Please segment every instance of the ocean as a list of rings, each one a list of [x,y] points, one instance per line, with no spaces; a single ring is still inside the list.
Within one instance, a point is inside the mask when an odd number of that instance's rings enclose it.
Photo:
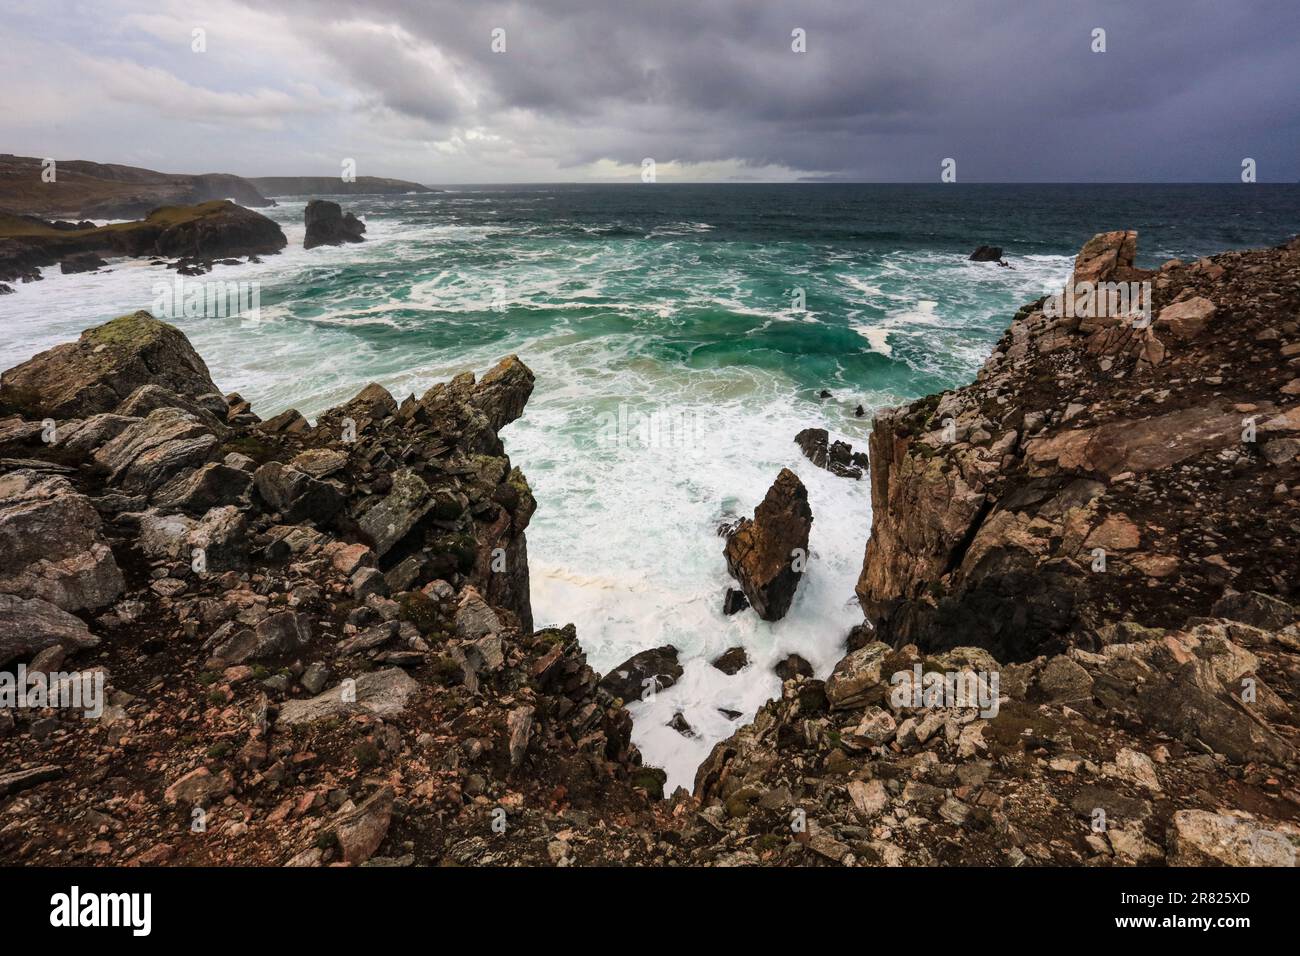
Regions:
[[[530,481],[539,505],[528,534],[534,613],[538,626],[574,622],[592,665],[602,673],[641,649],[677,646],[685,671],[678,684],[630,707],[645,761],[668,770],[670,787],[686,786],[711,748],[780,689],[772,664],[797,652],[824,678],[841,655],[846,631],[863,618],[852,596],[871,520],[868,482],[835,477],[810,465],[792,441],[798,430],[819,425],[865,452],[872,411],[969,381],[1020,305],[1063,285],[1078,247],[1099,230],[1136,228],[1140,265],[1283,242],[1300,230],[1300,187],[1263,185],[626,185],[455,186],[430,195],[340,198],[368,223],[365,244],[302,250],[304,200],[287,199],[265,212],[285,228],[289,249],[258,264],[219,267],[192,282],[257,283],[259,317],[168,317],[188,335],[223,390],[240,392],[264,418],[294,406],[310,418],[376,380],[400,399],[469,368],[481,374],[506,354],[517,353],[538,376],[525,416],[502,432],[508,452]],[[794,469],[808,488],[814,518],[808,570],[786,619],[766,624],[750,610],[728,618],[720,611],[728,577],[717,525],[753,510],[782,466]],[[0,298],[0,368],[7,368],[114,315],[151,306],[175,274],[143,260],[115,260],[106,272],[48,278]],[[709,662],[737,644],[745,647],[752,664],[732,677]],[[1001,245],[1010,268],[965,260],[979,244]],[[694,737],[667,726],[681,712]]]

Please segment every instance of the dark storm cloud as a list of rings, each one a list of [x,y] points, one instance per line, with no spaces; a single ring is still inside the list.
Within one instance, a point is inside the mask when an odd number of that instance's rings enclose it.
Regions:
[[[597,166],[627,176],[649,155],[661,164],[696,164],[727,177],[823,175],[844,179],[936,181],[943,157],[957,159],[959,181],[1234,180],[1245,156],[1257,159],[1261,182],[1300,179],[1300,5],[1294,0],[905,0],[894,4],[824,0],[549,0],[281,0],[275,5],[239,0],[104,0],[118,25],[87,38],[88,46],[135,43],[141,25],[165,45],[174,34],[186,41],[189,21],[210,23],[218,59],[224,30],[262,37],[269,48],[214,69],[182,51],[164,59],[170,76],[150,75],[129,88],[102,56],[83,71],[111,82],[91,122],[116,120],[112,107],[148,106],[145,87],[177,108],[256,112],[262,126],[285,125],[284,137],[240,140],[253,173],[289,149],[328,165],[343,149],[413,178],[584,178]],[[200,137],[144,136],[165,150],[209,147]],[[154,56],[144,47],[132,55],[137,72],[154,69]],[[793,28],[807,31],[807,53],[791,52]],[[1091,51],[1093,28],[1106,30],[1106,53]],[[137,141],[148,111],[135,110],[128,116]],[[492,30],[505,29],[506,53],[492,52]],[[39,33],[39,21],[18,20]]]

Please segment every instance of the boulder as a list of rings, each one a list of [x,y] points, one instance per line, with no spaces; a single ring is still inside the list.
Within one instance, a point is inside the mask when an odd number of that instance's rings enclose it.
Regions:
[[[129,492],[151,493],[174,479],[181,471],[201,465],[215,456],[220,441],[202,422],[189,413],[177,408],[162,408],[150,413],[147,418],[129,426],[95,453],[93,461],[109,473],[108,482]]]
[[[784,468],[755,512],[754,520],[742,519],[727,540],[725,555],[729,572],[736,578],[750,603],[764,620],[780,620],[789,608],[808,557],[808,542],[812,519],[805,487],[795,474]]]
[[[99,256],[92,252],[69,255],[60,262],[60,272],[64,275],[95,271],[108,264]]]
[[[521,415],[534,387],[534,374],[516,355],[511,355],[501,361],[484,375],[475,388],[470,400],[471,404],[485,415],[494,431],[514,421]]]
[[[334,482],[318,480],[303,472],[280,462],[273,461],[259,467],[252,478],[260,498],[273,510],[280,513],[284,521],[291,524],[306,521],[325,523],[341,510],[346,500],[343,491]]]
[[[1300,833],[1262,825],[1241,816],[1198,810],[1178,810],[1174,814],[1167,833],[1168,861],[1171,866],[1295,866],[1300,845]]]
[[[1197,296],[1167,306],[1160,311],[1154,323],[1156,329],[1170,331],[1175,338],[1184,341],[1191,340],[1200,334],[1214,317],[1217,308],[1213,302],[1203,296]]]
[[[10,594],[0,594],[0,666],[7,665],[15,660],[28,658],[48,648],[57,646],[73,651],[96,646],[99,642],[82,620],[39,598],[27,599]]]
[[[280,710],[278,723],[288,725],[305,724],[330,717],[362,712],[387,719],[404,711],[408,700],[419,688],[420,684],[398,667],[364,673],[352,682],[344,682],[310,699],[285,701]]]
[[[825,685],[826,696],[832,708],[838,710],[859,708],[871,703],[879,703],[887,696],[889,675],[883,673],[885,662],[891,651],[888,645],[874,641],[843,657],[835,666]]]
[[[1001,260],[1003,251],[1001,247],[985,245],[979,245],[968,257],[968,261],[987,262],[996,262]]]
[[[124,588],[124,578],[102,534],[100,517],[89,499],[79,493],[63,477],[43,477],[31,470],[19,470],[0,477],[0,592],[48,601],[66,611],[98,608],[113,602]]]
[[[216,506],[239,504],[245,497],[253,482],[252,476],[245,471],[218,462],[209,462],[190,472],[179,474],[155,493],[152,500],[158,508],[183,510],[192,514],[201,514]]]
[[[600,681],[599,686],[614,696],[628,702],[641,699],[644,693],[650,689],[652,680],[655,691],[672,686],[681,676],[684,668],[679,664],[677,648],[668,645],[639,652],[609,671]]]
[[[210,431],[223,436],[229,432],[224,422],[225,417],[224,402],[214,393],[199,398],[183,396],[158,384],[149,383],[134,390],[115,410],[116,414],[129,417],[142,418],[159,408],[179,408],[199,419]]]
[[[305,230],[304,249],[309,249],[322,245],[340,245],[344,243],[355,243],[364,241],[365,223],[361,221],[351,212],[344,214],[339,204],[330,200],[312,199],[307,204],[304,211]]]
[[[218,391],[205,364],[181,331],[141,310],[83,332],[77,342],[61,344],[0,375],[0,405],[7,404],[34,417],[79,418],[113,411],[139,387],[148,384],[160,386],[184,397],[193,398]]]
[[[393,476],[391,489],[385,497],[367,509],[358,521],[359,528],[371,540],[374,552],[381,557],[405,537],[418,522],[433,508],[435,500],[427,484],[412,470],[401,470]]]
[[[391,786],[383,786],[358,806],[344,808],[336,819],[333,830],[345,862],[354,865],[362,864],[375,853],[387,835],[391,822],[396,793]]]
[[[1255,591],[1243,593],[1229,591],[1210,609],[1213,616],[1242,622],[1258,628],[1269,630],[1281,630],[1297,619],[1297,610],[1290,604],[1277,598]]]

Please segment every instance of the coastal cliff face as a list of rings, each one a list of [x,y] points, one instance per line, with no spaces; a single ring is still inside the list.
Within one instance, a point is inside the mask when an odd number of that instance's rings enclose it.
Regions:
[[[985,648],[1006,662],[1071,647],[1099,648],[1098,629],[1121,615],[1149,627],[1170,627],[1210,610],[1226,590],[1260,591],[1294,601],[1297,585],[1294,542],[1300,516],[1300,245],[1222,255],[1189,264],[1172,262],[1151,273],[1132,268],[1136,234],[1119,232],[1096,236],[1078,256],[1071,284],[1150,282],[1152,322],[1092,314],[1051,316],[1049,300],[1021,309],[972,385],[878,414],[871,440],[873,525],[856,593],[880,640],[934,650],[969,644]]]
[[[80,675],[61,681],[104,681],[104,712],[98,719],[42,703],[0,708],[0,796],[12,825],[0,829],[0,858],[10,863],[285,864],[363,863],[375,856],[411,863],[545,863],[643,860],[655,841],[643,839],[665,776],[640,764],[623,704],[600,688],[571,627],[533,631],[525,533],[535,505],[522,471],[513,467],[496,433],[521,414],[534,385],[531,371],[512,356],[478,379],[470,372],[399,402],[377,384],[322,415],[314,427],[292,410],[263,422],[238,395],[222,397],[182,333],[142,312],[115,320],[4,373],[0,432],[0,670]]]
[[[6,862],[174,864],[1115,865],[1294,865],[1300,850],[1300,636],[1294,543],[1300,519],[1300,243],[1139,271],[1134,234],[1099,235],[1080,253],[1072,283],[1150,282],[1150,322],[1088,309],[1061,316],[1044,300],[1019,311],[974,384],[878,415],[869,450],[875,512],[858,594],[867,616],[826,681],[792,669],[780,693],[700,764],[693,791],[661,798],[664,773],[641,765],[622,698],[678,664],[661,657],[601,678],[587,665],[573,628],[533,629],[525,533],[537,504],[497,433],[525,411],[534,376],[512,355],[479,378],[468,372],[400,401],[373,383],[311,424],[292,409],[264,422],[238,394],[223,396],[181,332],[141,312],[101,326],[0,376],[0,667],[105,683],[101,717],[49,706],[0,707],[0,859]]]
[[[1300,243],[1136,270],[1136,234],[1119,232],[1096,236],[1079,255],[1071,284],[1150,282],[1150,321],[1088,308],[1057,310],[1043,300],[1021,309],[972,385],[878,414],[870,444],[873,526],[857,591],[868,620],[848,634],[847,653],[826,681],[796,677],[744,727],[716,746],[697,772],[693,796],[702,808],[681,839],[692,862],[739,865],[1295,865],[1300,849],[1300,614],[1295,607],[1300,491]]]

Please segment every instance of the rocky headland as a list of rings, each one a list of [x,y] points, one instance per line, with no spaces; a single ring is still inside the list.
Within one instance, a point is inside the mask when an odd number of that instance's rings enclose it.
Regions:
[[[0,375],[0,667],[104,682],[105,708],[97,719],[58,707],[0,708],[0,860],[25,863],[242,864],[1031,865],[1294,864],[1300,843],[1300,652],[1295,541],[1300,522],[1300,243],[1139,270],[1134,234],[1099,235],[1081,251],[1071,283],[1148,282],[1147,315],[1060,315],[1046,299],[1022,308],[972,385],[877,414],[869,451],[874,515],[857,594],[865,615],[826,681],[797,659],[783,663],[783,693],[708,755],[690,793],[662,794],[663,774],[640,763],[624,701],[682,676],[674,648],[647,649],[602,677],[588,667],[572,627],[535,629],[529,600],[526,528],[537,503],[497,432],[523,414],[534,380],[518,357],[399,400],[376,384],[311,423],[291,410],[264,421],[238,394],[223,395],[182,333],[144,312],[114,320]],[[798,476],[783,471],[753,517],[726,529],[725,558],[746,601],[768,618],[788,613],[813,515]],[[861,470],[865,462],[809,433],[799,444],[818,466]],[[741,647],[714,662],[728,674],[747,663]]]
[[[88,222],[47,221],[30,215],[16,215],[0,212],[0,282],[39,281],[41,268],[59,264],[63,272],[91,271],[103,265],[102,256],[176,258],[174,266],[186,274],[206,272],[214,260],[275,254],[288,243],[279,225],[268,217],[227,200],[215,200],[192,206],[172,206],[153,209],[144,219],[98,226]]]

